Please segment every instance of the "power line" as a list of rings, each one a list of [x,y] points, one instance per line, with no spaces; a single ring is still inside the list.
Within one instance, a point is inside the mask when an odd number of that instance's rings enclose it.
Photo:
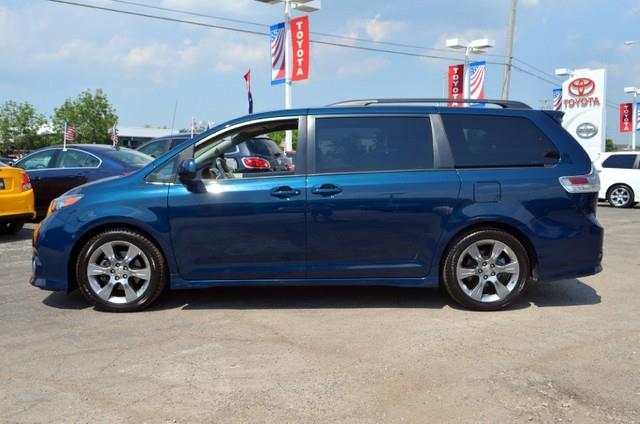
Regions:
[[[46,0],[51,2],[92,9],[159,20],[177,23],[181,23],[198,26],[249,34],[265,37],[269,37],[269,34],[263,32],[234,27],[201,22],[151,14],[82,3],[76,1],[66,0]],[[449,56],[442,56],[431,54],[418,53],[363,46],[358,46],[349,44],[313,39],[309,41],[316,44],[366,51],[430,59],[449,61],[457,61],[461,59]],[[536,74],[517,65],[512,65],[513,69],[555,86],[557,87],[558,83]],[[487,61],[487,64],[500,65],[504,65],[504,62],[494,61]],[[118,0],[124,3],[126,0]],[[127,0],[126,3],[134,3]]]

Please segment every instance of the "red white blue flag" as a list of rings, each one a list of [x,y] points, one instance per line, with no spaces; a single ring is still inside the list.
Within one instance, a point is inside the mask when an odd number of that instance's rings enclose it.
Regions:
[[[271,54],[271,59],[272,63],[271,70],[271,83],[272,85],[284,83],[286,75],[286,46],[285,42],[286,34],[284,21],[283,22],[270,26]]]
[[[552,101],[554,111],[560,111],[562,106],[562,88],[556,88],[558,89],[553,89],[553,103]]]
[[[480,100],[485,98],[484,84],[485,80],[486,61],[479,61],[477,62],[473,62],[469,64],[469,99],[476,99]],[[473,104],[473,106],[478,106],[482,107],[485,104]]]
[[[249,69],[244,75],[244,79],[245,81],[248,99],[248,113],[251,114],[253,113],[253,100],[251,90],[251,74]]]

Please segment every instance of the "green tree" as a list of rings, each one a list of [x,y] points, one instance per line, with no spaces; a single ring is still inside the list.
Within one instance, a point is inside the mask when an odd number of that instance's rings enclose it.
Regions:
[[[606,140],[605,152],[610,152],[618,150],[618,148],[617,146],[612,139],[608,138]]]
[[[38,131],[46,122],[44,115],[37,112],[33,105],[26,102],[20,103],[10,100],[3,103],[0,107],[0,138],[3,150],[16,149],[32,149],[39,146],[39,138]]]
[[[52,119],[54,128],[58,133],[62,134],[65,122],[76,129],[75,138],[75,142],[82,143],[111,143],[110,138],[111,129],[117,123],[118,119],[116,112],[101,89],[97,89],[94,94],[91,90],[86,90],[81,93],[74,99],[69,98],[58,108],[54,109],[54,114]]]

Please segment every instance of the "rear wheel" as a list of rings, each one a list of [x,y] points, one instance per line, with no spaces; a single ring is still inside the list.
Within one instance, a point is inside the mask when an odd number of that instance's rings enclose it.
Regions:
[[[116,229],[100,233],[87,242],[79,254],[76,266],[76,274],[80,289],[86,299],[100,309],[115,312],[128,312],[141,310],[149,306],[161,293],[166,283],[167,275],[163,256],[156,246],[145,236],[127,229]]]
[[[517,238],[506,232],[495,229],[480,229],[467,234],[457,239],[449,249],[445,260],[442,273],[445,287],[452,298],[463,306],[478,310],[497,310],[505,307],[513,301],[523,290],[530,272],[530,265],[528,256],[524,247]]]
[[[607,200],[611,206],[618,208],[626,208],[631,207],[634,203],[634,195],[633,191],[629,186],[622,184],[617,184],[610,188],[607,194]]]
[[[21,221],[17,220],[19,221],[11,221],[1,222],[0,225],[0,234],[4,234],[5,235],[10,234],[14,234],[21,230],[23,228],[24,222],[25,221]]]

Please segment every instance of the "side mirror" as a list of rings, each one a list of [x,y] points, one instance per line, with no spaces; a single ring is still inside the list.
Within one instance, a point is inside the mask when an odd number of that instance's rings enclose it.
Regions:
[[[179,169],[178,175],[181,182],[186,183],[192,182],[196,177],[197,166],[194,159],[188,159],[181,162]]]

